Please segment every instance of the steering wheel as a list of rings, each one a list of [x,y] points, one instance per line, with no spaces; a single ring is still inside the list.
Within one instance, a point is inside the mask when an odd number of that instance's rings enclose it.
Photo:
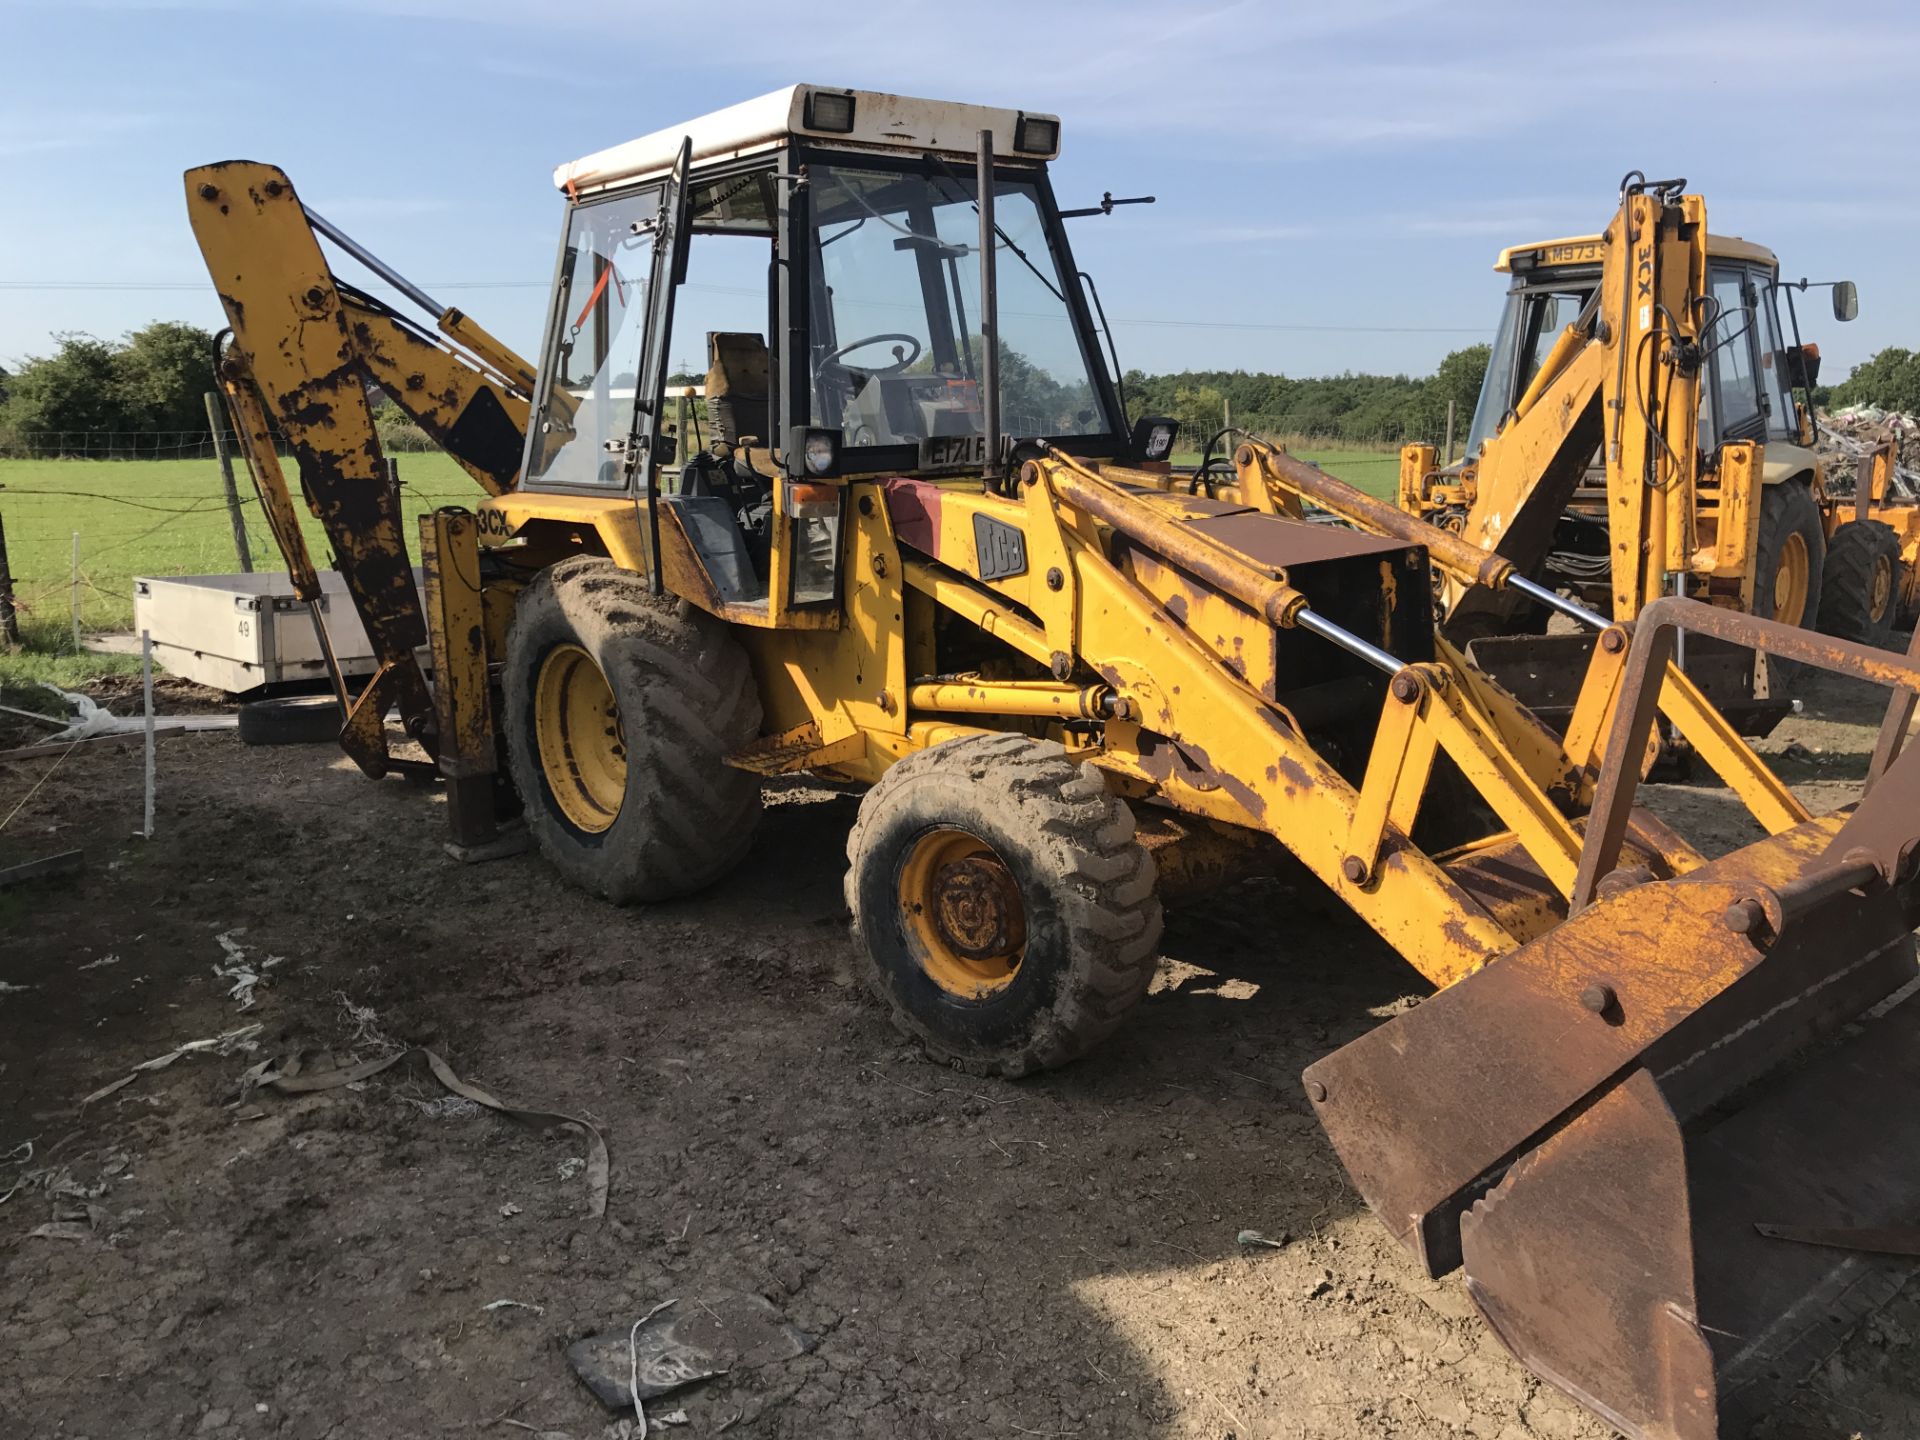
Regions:
[[[870,369],[866,367],[842,367],[861,369],[872,375],[895,375],[903,372],[919,358],[923,349],[922,343],[914,336],[902,333],[879,333],[842,345],[822,356],[817,363],[821,366],[838,363],[844,355],[867,346],[887,342],[904,342],[912,347],[911,353],[889,366]]]

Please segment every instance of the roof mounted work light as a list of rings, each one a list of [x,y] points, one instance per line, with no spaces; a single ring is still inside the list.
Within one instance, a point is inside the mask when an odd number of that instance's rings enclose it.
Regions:
[[[809,93],[805,102],[804,123],[807,128],[832,133],[850,133],[854,127],[855,103],[853,91],[824,91],[816,90]]]
[[[1054,117],[1028,115],[1023,112],[1018,115],[1015,129],[1014,150],[1028,154],[1051,155],[1057,152],[1059,139],[1059,121]]]

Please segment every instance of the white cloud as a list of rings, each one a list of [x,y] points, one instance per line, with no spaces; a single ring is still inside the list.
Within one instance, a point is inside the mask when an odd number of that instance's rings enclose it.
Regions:
[[[56,117],[45,113],[23,114],[0,114],[0,158],[95,147],[115,142],[131,133],[155,127],[163,121],[160,115],[103,111],[63,110]]]

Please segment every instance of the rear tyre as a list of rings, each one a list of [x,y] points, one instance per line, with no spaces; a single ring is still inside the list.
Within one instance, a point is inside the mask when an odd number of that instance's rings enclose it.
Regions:
[[[1879,521],[1849,521],[1836,529],[1828,545],[1819,612],[1819,628],[1826,634],[1875,646],[1885,646],[1895,629],[1899,595],[1900,545],[1894,530]]]
[[[1819,510],[1807,485],[1795,479],[1764,486],[1755,555],[1755,577],[1752,614],[1795,626],[1811,626],[1815,621],[1823,584],[1826,548]],[[1800,667],[1771,655],[1767,657],[1771,693],[1778,694],[1791,684]]]
[[[335,742],[339,739],[343,723],[337,701],[332,695],[271,698],[242,704],[237,711],[236,729],[242,743],[252,746],[269,746]]]
[[[1059,744],[1010,734],[960,738],[917,753],[896,764],[865,797],[849,840],[846,894],[856,940],[868,956],[868,982],[901,1029],[921,1042],[932,1057],[974,1073],[1015,1077],[1065,1064],[1105,1038],[1146,992],[1155,970],[1162,918],[1152,857],[1136,838],[1132,814],[1092,765],[1073,763]]]
[[[745,855],[760,814],[758,778],[724,764],[724,758],[758,736],[761,705],[746,655],[723,623],[675,598],[653,596],[643,578],[602,558],[581,557],[552,566],[526,589],[515,608],[502,680],[509,766],[537,849],[571,882],[616,904],[670,899],[699,890],[727,873]]]

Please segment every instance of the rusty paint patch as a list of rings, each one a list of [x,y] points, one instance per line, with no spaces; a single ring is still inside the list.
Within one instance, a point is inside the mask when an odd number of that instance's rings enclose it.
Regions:
[[[881,488],[896,538],[902,544],[938,560],[942,493],[938,486],[919,480],[901,477],[885,481]]]

